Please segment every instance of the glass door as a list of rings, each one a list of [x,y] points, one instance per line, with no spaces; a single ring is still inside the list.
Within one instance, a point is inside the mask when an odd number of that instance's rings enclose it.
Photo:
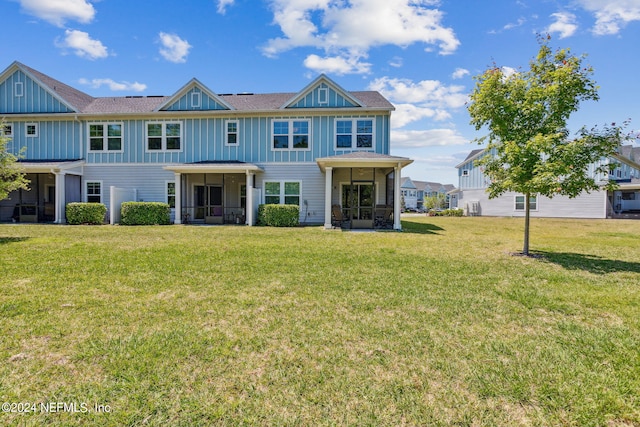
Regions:
[[[342,202],[343,210],[347,216],[352,220],[353,228],[368,228],[373,226],[373,220],[375,187],[373,183],[353,183],[350,185],[344,185],[342,188]]]

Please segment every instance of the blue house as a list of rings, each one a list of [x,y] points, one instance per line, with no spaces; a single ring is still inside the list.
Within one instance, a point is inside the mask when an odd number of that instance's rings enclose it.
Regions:
[[[256,94],[217,94],[194,78],[170,96],[93,97],[16,61],[0,74],[0,115],[4,123],[4,135],[10,137],[9,149],[15,153],[26,148],[21,162],[31,182],[29,190],[16,191],[0,204],[0,221],[45,221],[65,223],[65,204],[78,201],[104,203],[108,208],[108,222],[118,223],[121,202],[130,200],[167,202],[171,206],[174,223],[255,224],[258,205],[263,203],[294,204],[300,206],[300,222],[323,224],[327,229],[335,225],[335,206],[342,215],[341,226],[373,228],[380,211],[392,212],[392,227],[400,230],[400,170],[413,160],[390,155],[390,117],[394,107],[376,91],[349,92],[322,74],[299,92]]]

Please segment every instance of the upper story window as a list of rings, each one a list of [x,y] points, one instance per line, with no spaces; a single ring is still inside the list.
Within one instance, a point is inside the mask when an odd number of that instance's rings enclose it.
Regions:
[[[194,108],[199,108],[201,105],[201,93],[199,92],[195,92],[195,91],[191,93],[191,106]]]
[[[122,129],[122,123],[97,123],[95,124],[89,124],[89,151],[122,151],[123,144]]]
[[[468,169],[464,169],[463,171],[462,169],[462,176],[464,177],[469,176],[469,171]]]
[[[38,123],[26,123],[26,136],[29,137],[37,137],[39,132],[39,128]]]
[[[148,151],[172,151],[181,149],[182,127],[180,122],[155,122],[151,123],[147,123],[146,134]]]
[[[236,120],[228,120],[225,125],[225,141],[226,145],[238,146],[238,135],[239,137],[238,128],[239,122]]]
[[[336,119],[336,135],[335,139],[336,145],[335,149],[368,149],[373,148],[374,133],[373,130],[373,119]]]
[[[17,97],[22,97],[24,94],[24,87],[23,82],[15,82],[14,87],[14,96]]]
[[[272,127],[273,142],[272,149],[279,150],[306,150],[310,148],[310,144],[309,142],[310,136],[309,132],[310,126],[309,120],[274,120]]]
[[[328,90],[329,89],[325,87],[323,88],[319,88],[318,91],[318,104],[323,105],[329,104],[328,103],[329,95]]]
[[[0,125],[0,134],[5,137],[12,137],[12,128],[13,130],[12,124],[7,124],[5,123],[4,125]]]

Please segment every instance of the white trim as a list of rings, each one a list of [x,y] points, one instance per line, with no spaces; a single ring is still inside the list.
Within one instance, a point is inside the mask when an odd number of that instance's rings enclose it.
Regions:
[[[521,197],[525,199],[526,196],[522,194],[518,194],[514,195],[514,209],[513,207],[514,212],[525,212],[526,210],[526,205],[525,205],[523,209],[517,209],[517,198]],[[530,211],[535,212],[539,211],[539,206],[540,198],[536,195],[531,195],[530,198],[534,198],[535,200],[535,209],[530,209]],[[526,203],[526,199],[525,202]]]
[[[13,136],[13,123],[6,122],[3,124],[2,133],[1,131],[3,137],[10,138]]]
[[[374,118],[370,117],[334,117],[333,138],[333,147],[335,151],[343,151],[347,150],[352,151],[368,151],[375,150],[376,146],[376,137],[375,126],[376,122]],[[358,125],[358,121],[366,121],[371,121],[371,147],[357,147]],[[337,142],[338,130],[337,121],[346,122],[351,122],[351,145],[348,147],[338,147]],[[340,135],[347,135],[345,132]]]
[[[165,203],[169,204],[169,193],[168,184],[173,183],[174,185],[174,194],[172,195],[174,198],[174,207],[170,207],[171,210],[175,211],[175,206],[177,201],[176,196],[176,190],[177,184],[175,180],[176,179],[172,180],[165,180],[164,192],[165,194]]]
[[[91,184],[99,184],[100,188],[100,194],[99,192],[100,200],[98,203],[104,203],[104,198],[103,200],[104,193],[103,189],[104,189],[103,181],[101,180],[86,180],[85,183],[84,187],[85,191],[83,196],[83,200],[84,202],[88,202],[89,193],[88,189],[88,185]],[[91,196],[96,196],[96,194],[91,194]]]
[[[312,121],[308,118],[302,118],[298,119],[294,118],[284,119],[279,119],[273,118],[271,121],[271,132],[269,142],[271,151],[310,151],[312,145],[311,140],[313,132],[312,129]],[[293,122],[307,122],[307,148],[293,148],[294,131]],[[274,145],[275,130],[274,130],[276,122],[288,122],[288,148],[275,148]],[[283,135],[282,133],[277,135]]]
[[[263,203],[266,204],[266,196],[275,197],[277,195],[266,195],[266,183],[280,183],[279,204],[285,205],[285,198],[289,196],[295,196],[293,195],[285,195],[285,183],[297,183],[299,186],[299,192],[297,196],[299,199],[298,205],[301,210],[302,194],[302,180],[293,180],[286,179],[282,180],[266,180],[262,181],[263,195]]]
[[[201,106],[201,100],[202,96],[200,91],[195,91],[195,87],[194,89],[191,93],[191,107],[194,108],[200,108]]]
[[[329,101],[329,88],[327,87],[318,87],[318,105],[328,105]]]
[[[105,121],[101,122],[95,121],[86,122],[87,140],[87,153],[120,153],[124,152],[124,122],[113,122]],[[108,125],[120,125],[121,134],[120,137],[121,142],[120,145],[121,146],[119,150],[108,150],[108,142],[109,138],[108,133]],[[95,126],[98,125],[103,125],[103,150],[91,150],[91,139],[96,137],[91,137],[91,126]]]
[[[184,130],[185,126],[183,121],[179,120],[149,120],[144,122],[144,149],[145,153],[175,153],[182,152],[184,148]],[[166,127],[173,124],[178,124],[180,127],[180,149],[166,149],[167,142]],[[161,134],[159,137],[161,140],[161,149],[149,149],[149,142],[148,127],[153,124],[161,124]],[[153,136],[154,138],[158,138],[158,136]]]
[[[469,170],[467,169],[463,169],[462,172],[461,176],[464,177],[468,177],[469,175]]]
[[[15,82],[14,85],[14,96],[17,97],[23,97],[24,95],[24,86],[23,82]]]
[[[236,119],[230,119],[224,121],[224,128],[225,132],[224,139],[224,144],[225,146],[234,147],[238,147],[240,144],[240,121]],[[236,124],[236,133],[235,131],[236,138],[236,142],[234,143],[229,143],[228,141],[229,131],[228,126],[231,122]]]
[[[39,123],[29,122],[27,123],[25,123],[25,136],[30,138],[33,137],[35,137],[34,138],[39,136]],[[29,126],[34,126],[34,128],[35,132],[33,134],[29,134],[28,132]]]

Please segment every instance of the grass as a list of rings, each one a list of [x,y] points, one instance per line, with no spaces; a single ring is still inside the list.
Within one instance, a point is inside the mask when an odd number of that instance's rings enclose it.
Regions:
[[[324,230],[314,227],[289,229],[233,227],[168,226],[153,227],[0,225],[0,401],[36,403],[36,413],[0,413],[1,425],[133,425],[138,426],[259,425],[341,425],[640,426],[640,250],[637,221],[532,220],[531,247],[541,258],[514,257],[509,254],[522,248],[521,219],[416,217],[403,221],[404,232],[356,233]],[[79,411],[44,412],[39,405],[55,402],[76,404]],[[95,403],[109,410],[96,411]]]

